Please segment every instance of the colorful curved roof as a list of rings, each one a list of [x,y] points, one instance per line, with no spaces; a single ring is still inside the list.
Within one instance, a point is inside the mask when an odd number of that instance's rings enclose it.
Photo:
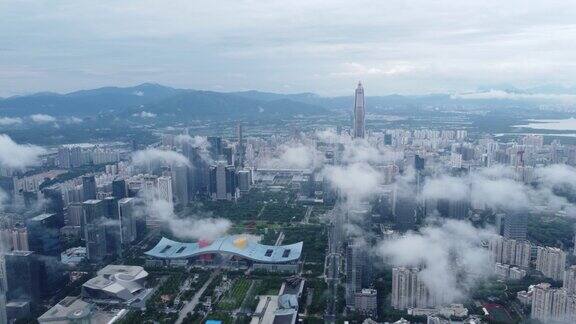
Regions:
[[[273,246],[260,244],[249,239],[243,235],[233,235],[219,238],[207,245],[201,247],[197,242],[191,243],[185,243],[171,240],[163,237],[153,248],[145,253],[146,255],[163,259],[179,259],[196,257],[206,254],[226,253],[242,257],[256,262],[265,263],[284,263],[296,261],[300,259],[303,245],[303,241],[289,245]]]

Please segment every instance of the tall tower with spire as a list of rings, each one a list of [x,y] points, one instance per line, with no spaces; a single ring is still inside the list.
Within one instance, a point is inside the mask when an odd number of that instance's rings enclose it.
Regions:
[[[353,138],[365,138],[365,107],[364,90],[360,81],[355,91],[354,110],[354,121]]]

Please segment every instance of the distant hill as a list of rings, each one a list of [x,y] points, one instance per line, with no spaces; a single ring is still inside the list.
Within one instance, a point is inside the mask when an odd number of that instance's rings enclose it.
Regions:
[[[298,115],[317,115],[329,113],[330,110],[352,110],[353,96],[322,97],[312,93],[283,94],[255,91],[232,92],[228,93],[208,91],[177,89],[157,84],[146,83],[132,87],[106,87],[63,94],[51,93],[46,92],[23,96],[17,96],[0,99],[0,116],[16,116],[23,117],[39,113],[57,116],[69,116],[84,117],[100,115],[133,118],[137,115],[148,112],[165,119],[177,118],[183,120],[209,118],[249,118],[286,117]],[[508,108],[523,108],[536,107],[538,103],[534,100],[512,96],[490,97],[482,94],[490,94],[489,89],[469,96],[452,96],[448,94],[367,96],[366,101],[368,111],[391,110],[402,113],[421,108],[448,109],[474,107],[495,109]],[[554,92],[557,88],[543,86],[542,91]],[[510,94],[519,93],[508,90]]]
[[[86,90],[78,91],[66,94],[46,93],[38,93],[33,95],[9,97],[0,101],[0,114],[12,116],[23,116],[40,113],[58,116],[84,116],[95,115],[102,112],[109,111],[117,111],[159,100],[167,98],[181,91],[179,90],[155,84],[146,83],[133,87],[120,88],[118,87],[107,87],[90,90]]]
[[[242,117],[285,116],[319,114],[328,112],[325,108],[299,101],[292,100],[282,95],[270,96],[264,99],[231,93],[177,89],[155,84],[146,83],[133,87],[120,88],[116,87],[107,87],[89,90],[78,91],[66,94],[46,93],[12,97],[0,100],[0,115],[7,116],[26,116],[39,113],[57,116],[91,116],[101,114],[110,114],[127,117],[144,111],[161,116],[188,119],[198,119],[212,117],[226,117],[235,118]]]

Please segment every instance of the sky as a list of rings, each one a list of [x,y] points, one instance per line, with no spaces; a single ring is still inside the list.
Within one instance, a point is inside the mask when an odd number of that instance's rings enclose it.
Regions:
[[[368,95],[467,92],[481,87],[502,86],[530,87],[551,84],[576,86],[576,1],[492,0],[480,1],[412,0],[363,1],[275,0],[260,1],[242,0],[200,1],[196,0],[94,0],[0,0],[0,97],[44,91],[66,92],[103,86],[128,86],[146,82],[155,82],[176,87],[222,91],[232,91],[253,89],[285,93],[314,92],[323,95],[350,95],[358,80],[363,80]]]

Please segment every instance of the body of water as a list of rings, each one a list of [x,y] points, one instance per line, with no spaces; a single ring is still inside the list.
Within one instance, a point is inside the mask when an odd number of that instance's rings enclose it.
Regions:
[[[567,131],[576,131],[576,118],[569,118],[567,119],[544,119],[528,120],[529,124],[518,125],[512,126],[518,128],[526,128],[544,130]]]

